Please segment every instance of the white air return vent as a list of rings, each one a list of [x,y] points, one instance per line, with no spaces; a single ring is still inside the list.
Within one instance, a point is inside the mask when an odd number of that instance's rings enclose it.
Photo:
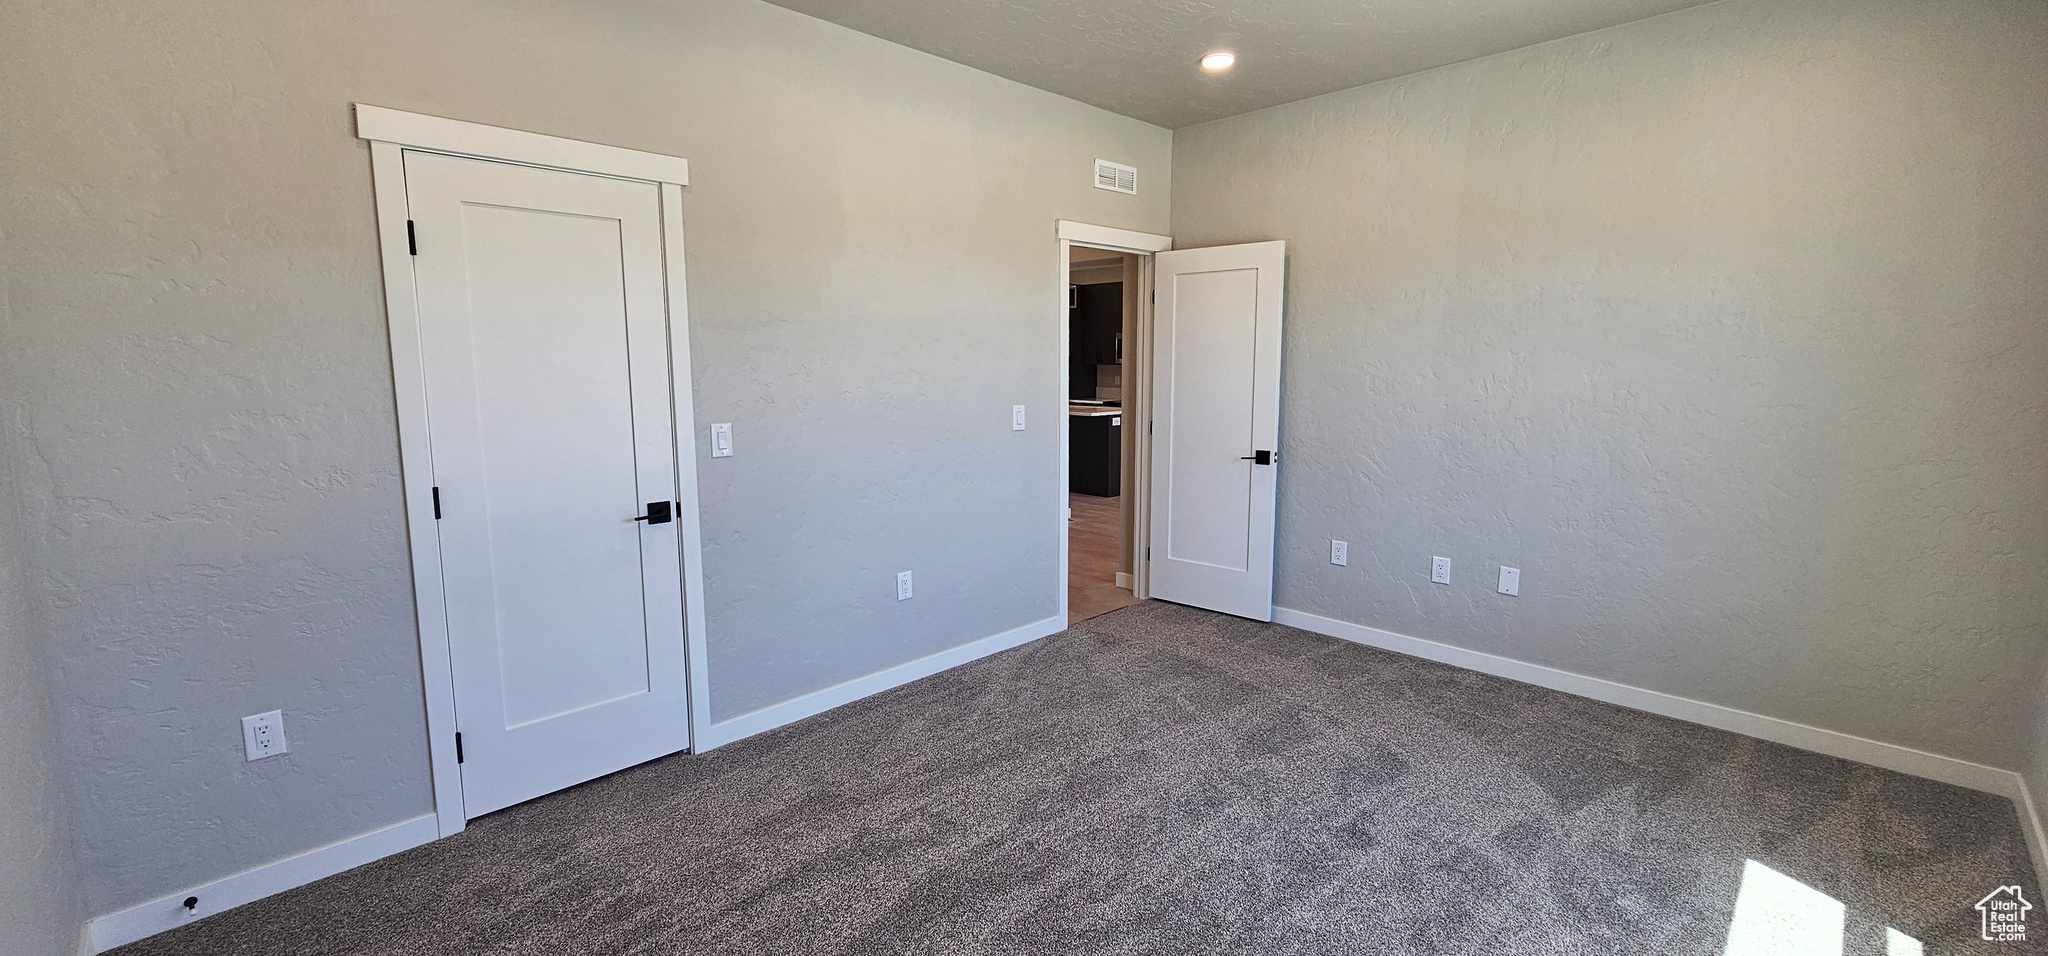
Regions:
[[[1095,159],[1095,179],[1094,183],[1097,188],[1135,195],[1137,191],[1137,170],[1133,167],[1099,159]]]

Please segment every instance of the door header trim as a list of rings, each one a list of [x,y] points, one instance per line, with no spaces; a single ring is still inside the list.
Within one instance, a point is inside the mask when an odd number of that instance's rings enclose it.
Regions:
[[[455,155],[680,186],[689,185],[687,159],[660,154],[357,103],[353,105],[358,138]]]
[[[1057,238],[1086,245],[1142,253],[1154,253],[1173,249],[1173,241],[1171,237],[1065,220],[1056,220]]]

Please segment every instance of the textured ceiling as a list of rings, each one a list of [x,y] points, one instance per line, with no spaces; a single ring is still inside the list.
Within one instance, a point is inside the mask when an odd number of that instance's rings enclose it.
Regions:
[[[1167,128],[1177,128],[1697,5],[1703,0],[1244,0],[1237,2],[1190,0],[769,0],[781,6]],[[1211,49],[1230,49],[1238,55],[1237,68],[1217,76],[1201,73],[1196,60]]]

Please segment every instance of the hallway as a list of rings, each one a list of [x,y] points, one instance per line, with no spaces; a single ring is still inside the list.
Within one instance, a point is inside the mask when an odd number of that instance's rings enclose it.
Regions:
[[[1119,562],[1119,527],[1122,521],[1121,498],[1107,498],[1070,492],[1069,624],[1077,623],[1138,602],[1131,590],[1115,585]]]

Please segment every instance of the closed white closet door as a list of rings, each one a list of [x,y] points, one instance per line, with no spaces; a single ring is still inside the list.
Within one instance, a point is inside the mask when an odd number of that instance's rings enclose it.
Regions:
[[[416,238],[415,270],[457,722],[461,735],[463,808],[473,817],[685,748],[689,737],[678,523],[639,520],[677,499],[676,436],[671,400],[658,185],[410,151],[405,154],[406,194]]]
[[[1271,242],[1160,252],[1155,258],[1155,303],[1150,592],[1153,597],[1263,621],[1271,621],[1281,327],[1285,242]]]

